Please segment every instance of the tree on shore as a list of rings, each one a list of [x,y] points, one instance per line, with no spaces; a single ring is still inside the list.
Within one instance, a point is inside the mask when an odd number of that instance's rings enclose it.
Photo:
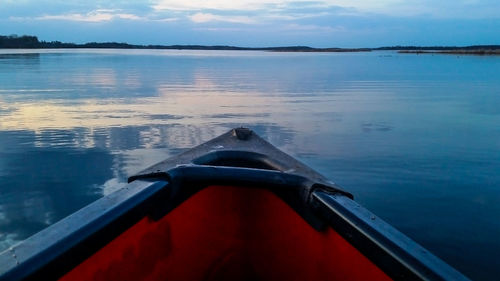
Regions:
[[[40,47],[40,43],[37,37],[35,36],[29,36],[25,35],[21,36],[14,35],[11,35],[7,36],[0,36],[0,48],[38,48]]]

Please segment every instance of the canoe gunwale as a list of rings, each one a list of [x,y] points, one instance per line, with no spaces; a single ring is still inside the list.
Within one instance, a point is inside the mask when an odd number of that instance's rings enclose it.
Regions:
[[[342,236],[392,278],[396,280],[443,280],[465,281],[469,279],[421,246],[375,215],[368,210],[346,196],[328,193],[317,190],[312,193],[311,207],[324,219]]]
[[[275,170],[267,170],[241,167],[213,166],[190,164],[185,165],[180,165],[166,172],[153,173],[135,176],[128,180],[132,182],[139,179],[146,180],[164,180],[169,182],[170,195],[169,202],[169,207],[164,210],[167,213],[197,192],[208,186],[219,185],[269,189],[289,205],[316,230],[326,229],[327,225],[315,215],[309,207],[309,203],[311,199],[312,191],[319,190],[332,194],[340,194],[349,198],[353,199],[353,195],[336,187],[311,181],[310,179],[301,175]],[[231,151],[231,155],[235,154],[239,155],[241,151]]]
[[[20,243],[11,247],[0,254],[0,280],[56,280],[104,246],[145,216],[154,216],[157,212],[158,202],[164,201],[168,194],[168,181],[142,181],[138,180],[115,192],[92,203],[58,222],[39,232]]]

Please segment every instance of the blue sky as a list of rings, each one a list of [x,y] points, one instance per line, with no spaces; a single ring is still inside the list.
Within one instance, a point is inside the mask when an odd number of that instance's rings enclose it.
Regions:
[[[500,0],[362,0],[358,1],[336,0],[295,1],[283,0],[151,0],[147,1],[125,0],[108,1],[98,0],[77,1],[69,0],[0,0],[0,35],[20,34],[36,35],[42,40],[50,41],[55,40],[80,43],[92,41],[113,41],[137,44],[189,44],[250,46],[254,47],[294,45],[307,45],[317,47],[373,47],[395,45],[455,45],[500,44]]]

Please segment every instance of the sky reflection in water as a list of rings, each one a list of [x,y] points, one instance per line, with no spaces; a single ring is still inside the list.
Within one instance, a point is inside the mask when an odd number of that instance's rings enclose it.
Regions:
[[[0,51],[0,76],[0,249],[5,248],[64,217],[123,184],[128,176],[169,156],[201,143],[236,126],[249,126],[275,145],[310,165],[353,193],[358,201],[471,277],[487,280],[499,273],[500,225],[496,217],[500,210],[500,128],[499,58],[401,55],[393,53],[327,54],[285,54],[279,53],[118,50],[24,51]]]

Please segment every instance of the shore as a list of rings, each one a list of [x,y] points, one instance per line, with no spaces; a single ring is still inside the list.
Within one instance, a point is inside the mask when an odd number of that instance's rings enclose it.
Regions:
[[[52,42],[41,41],[35,36],[0,36],[0,49],[60,49],[64,48],[79,49],[85,48],[104,49],[150,49],[173,50],[223,50],[246,51],[258,51],[281,52],[368,52],[373,49],[367,48],[317,48],[306,46],[289,46],[267,47],[241,47],[225,45],[214,45],[210,46],[204,45],[139,45],[126,43],[110,42],[92,42],[80,44],[74,43],[66,43],[58,41],[50,41]]]
[[[299,45],[295,46],[261,47],[242,47],[225,45],[139,45],[126,43],[110,42],[68,43],[57,41],[41,41],[35,36],[27,36],[29,35],[19,36],[14,35],[8,36],[4,36],[0,35],[0,49],[78,49],[86,48],[101,49],[150,49],[173,50],[223,50],[246,51],[292,52],[360,52],[383,51],[395,51],[406,54],[438,54],[483,55],[500,55],[500,45],[478,45],[461,47],[451,46],[397,46],[370,48],[339,48],[335,47],[319,48]]]
[[[474,49],[470,50],[458,49],[456,50],[433,50],[435,51],[429,50],[402,50],[398,51],[398,53],[407,54],[441,54],[462,55],[473,55],[490,56],[500,55],[500,50],[496,49],[490,50],[492,49],[478,49],[474,50]]]

